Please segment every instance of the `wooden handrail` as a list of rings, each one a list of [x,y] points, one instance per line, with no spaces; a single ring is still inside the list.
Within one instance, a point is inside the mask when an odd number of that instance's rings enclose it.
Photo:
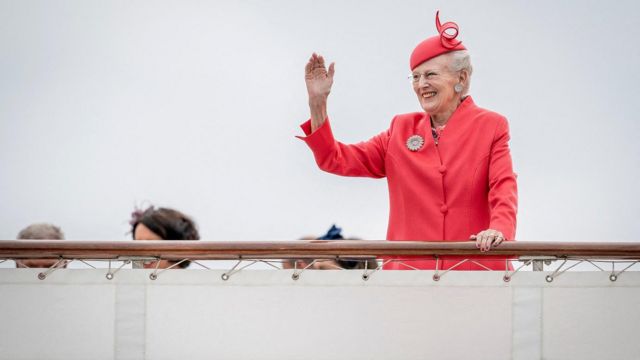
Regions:
[[[112,259],[153,257],[171,260],[187,259],[198,260],[215,260],[244,258],[255,259],[312,258],[358,257],[363,256],[388,257],[417,257],[456,256],[477,257],[496,256],[514,258],[528,256],[535,257],[540,256],[547,257],[593,259],[617,259],[640,260],[640,242],[533,242],[529,241],[507,242],[488,252],[480,252],[473,242],[440,242],[351,240],[329,241],[325,240],[267,241],[82,241],[60,240],[0,240],[0,259],[52,258],[81,259]]]

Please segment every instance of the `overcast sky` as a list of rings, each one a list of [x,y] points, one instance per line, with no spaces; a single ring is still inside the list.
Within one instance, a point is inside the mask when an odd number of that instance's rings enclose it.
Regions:
[[[640,171],[639,111],[640,49],[637,2],[631,1],[305,1],[64,1],[0,0],[0,239],[13,239],[26,224],[45,221],[61,225],[68,239],[122,240],[129,238],[127,221],[134,205],[152,204],[177,208],[195,217],[205,240],[286,240],[324,233],[333,222],[344,228],[345,235],[373,239],[385,238],[388,215],[388,195],[385,180],[345,178],[320,172],[306,146],[294,137],[309,115],[302,69],[313,50],[336,62],[335,84],[328,104],[335,136],[346,143],[365,140],[387,128],[394,114],[421,110],[407,79],[409,54],[418,42],[435,34],[434,13],[440,8],[442,21],[456,21],[460,27],[460,38],[471,52],[474,71],[470,93],[478,105],[504,114],[510,120],[512,153],[519,184],[518,239],[581,241],[639,240],[640,191],[637,184]]]

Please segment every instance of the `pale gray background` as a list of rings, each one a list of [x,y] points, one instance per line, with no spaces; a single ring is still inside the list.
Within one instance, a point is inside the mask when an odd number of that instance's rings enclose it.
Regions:
[[[127,240],[127,220],[134,205],[148,202],[178,208],[195,217],[206,240],[281,240],[322,233],[334,222],[345,228],[345,234],[372,239],[385,238],[389,201],[384,180],[342,178],[319,171],[307,147],[293,136],[300,133],[297,126],[308,117],[302,67],[315,50],[336,62],[336,78],[329,105],[335,136],[346,142],[362,141],[386,129],[394,114],[421,110],[408,81],[408,55],[419,41],[435,34],[434,12],[440,8],[443,21],[457,21],[475,67],[471,92],[477,104],[504,114],[510,119],[514,165],[518,174],[520,207],[518,230],[519,240],[637,240],[640,229],[640,192],[637,186],[640,156],[637,91],[640,59],[637,1],[566,1],[274,1],[0,1],[0,239],[12,239],[24,225],[41,220],[60,224],[69,239]]]

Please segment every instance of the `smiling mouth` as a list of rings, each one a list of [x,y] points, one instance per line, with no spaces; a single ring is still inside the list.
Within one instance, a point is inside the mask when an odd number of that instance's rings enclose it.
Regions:
[[[430,92],[425,92],[421,94],[422,98],[426,99],[434,97],[437,93],[438,92],[432,91]]]

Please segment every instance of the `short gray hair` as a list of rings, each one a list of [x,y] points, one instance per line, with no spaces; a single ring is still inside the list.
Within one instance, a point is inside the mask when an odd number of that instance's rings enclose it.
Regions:
[[[463,97],[468,93],[470,86],[470,82],[473,69],[471,64],[469,52],[467,50],[451,51],[450,54],[450,65],[449,63],[450,70],[455,72],[462,71],[467,71],[468,75],[468,79],[461,93]]]
[[[54,225],[45,223],[37,223],[28,226],[19,232],[17,239],[43,239],[60,240],[64,240],[64,235],[60,228]]]

